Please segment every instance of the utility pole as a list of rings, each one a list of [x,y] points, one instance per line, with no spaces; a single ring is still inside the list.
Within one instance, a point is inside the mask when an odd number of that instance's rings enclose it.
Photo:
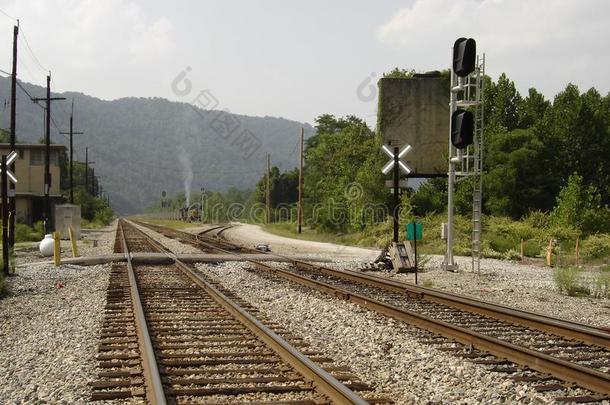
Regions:
[[[46,101],[45,144],[45,157],[44,180],[44,211],[45,233],[51,233],[54,229],[54,225],[51,220],[51,213],[50,190],[51,186],[50,159],[50,133],[51,111],[51,101],[60,100],[65,100],[65,97],[51,97],[50,89],[51,73],[47,74],[47,83],[46,98],[34,98],[33,102]]]
[[[92,168],[91,171],[91,194],[94,198],[95,196],[95,190],[96,186],[95,183],[95,179],[94,168]]]
[[[267,157],[267,176],[266,193],[266,206],[267,210],[266,211],[267,215],[266,216],[266,220],[267,224],[271,223],[271,184],[270,177],[271,171],[270,158],[270,154],[268,154]]]
[[[7,159],[6,155],[2,155],[1,160],[1,179],[2,183],[1,187],[2,219],[2,247],[3,269],[4,275],[9,276],[9,258],[8,233],[8,203],[7,199],[8,189],[7,181],[8,183],[7,169],[6,165]]]
[[[89,191],[88,182],[88,147],[85,147],[85,190],[88,194]]]
[[[298,196],[297,219],[297,231],[300,235],[302,231],[303,209],[302,205],[303,189],[303,175],[304,153],[304,130],[305,129],[301,128],[300,137],[300,152],[299,175]]]
[[[70,128],[69,132],[59,132],[62,134],[69,134],[70,156],[69,176],[70,182],[70,204],[74,204],[74,193],[73,170],[73,134],[83,134],[83,132],[73,132],[73,118],[74,104],[74,100],[72,100],[72,105],[70,119]]]
[[[15,151],[16,135],[16,95],[17,59],[17,43],[19,27],[19,21],[17,21],[17,25],[14,26],[13,39],[13,55],[11,80],[10,123],[10,150],[11,152]],[[11,252],[14,246],[15,240],[14,234],[15,232],[16,196],[16,185],[11,182],[9,186],[9,223],[8,236],[9,234],[8,244]],[[15,171],[15,164],[12,163],[10,169],[14,174]]]

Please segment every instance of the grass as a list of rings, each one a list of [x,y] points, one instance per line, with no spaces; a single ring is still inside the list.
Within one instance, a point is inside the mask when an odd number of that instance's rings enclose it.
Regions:
[[[595,281],[595,291],[594,295],[599,298],[610,298],[610,265],[605,265],[600,267],[599,272]]]
[[[554,277],[555,284],[561,293],[574,297],[586,296],[591,294],[590,289],[582,284],[581,274],[582,270],[576,267],[562,267],[555,270],[553,275]]]

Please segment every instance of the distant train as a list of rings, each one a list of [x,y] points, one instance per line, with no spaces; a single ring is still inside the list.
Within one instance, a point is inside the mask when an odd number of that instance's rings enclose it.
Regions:
[[[180,211],[181,220],[187,222],[200,222],[201,220],[201,214],[198,206],[193,205],[190,209],[186,207],[181,208]]]

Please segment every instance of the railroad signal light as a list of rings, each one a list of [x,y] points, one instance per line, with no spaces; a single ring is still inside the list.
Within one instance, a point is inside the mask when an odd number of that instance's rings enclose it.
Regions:
[[[474,127],[474,118],[471,112],[462,109],[458,109],[451,115],[451,141],[454,147],[458,149],[464,149],[473,143]]]
[[[460,38],[455,41],[453,49],[453,69],[456,75],[460,77],[465,77],[474,71],[476,62],[476,41],[471,38]]]

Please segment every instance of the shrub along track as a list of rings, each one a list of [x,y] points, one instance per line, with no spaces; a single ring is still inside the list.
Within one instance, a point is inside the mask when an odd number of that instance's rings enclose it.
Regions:
[[[99,400],[144,397],[146,402],[154,404],[177,403],[237,403],[313,405],[327,403],[347,404],[392,403],[388,399],[372,397],[370,388],[345,368],[336,366],[321,353],[309,349],[302,340],[268,321],[253,308],[233,297],[219,285],[207,280],[179,261],[172,265],[136,265],[131,262],[131,252],[169,252],[134,226],[122,220],[118,224],[115,250],[126,254],[127,265],[114,265],[111,276],[99,355],[100,380],[92,383],[92,399]]]
[[[507,373],[514,380],[535,383],[537,391],[559,391],[574,384],[590,390],[590,394],[556,398],[565,401],[592,402],[610,398],[610,333],[606,330],[541,315],[437,290],[352,271],[340,271],[296,260],[289,266],[274,266],[264,263],[248,260],[263,274],[290,280],[387,315],[453,340],[465,346],[442,347],[441,350],[451,351],[476,363],[490,365],[492,370]],[[195,235],[148,224],[140,223],[166,236],[200,248],[204,251],[240,254],[252,250],[206,234]],[[443,340],[432,339],[429,344],[445,345]]]

